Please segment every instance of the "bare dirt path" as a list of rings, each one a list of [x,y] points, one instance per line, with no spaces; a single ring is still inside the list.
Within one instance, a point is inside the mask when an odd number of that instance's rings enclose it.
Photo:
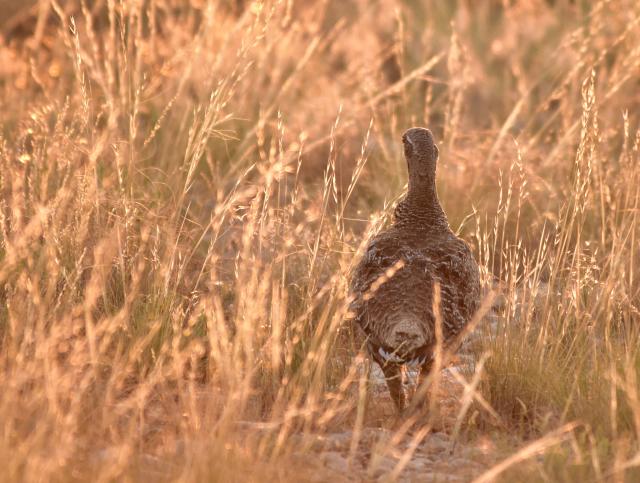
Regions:
[[[443,370],[437,398],[437,414],[433,421],[433,429],[429,430],[424,426],[425,422],[420,420],[398,441],[397,435],[403,423],[397,417],[382,374],[377,367],[372,370],[370,409],[356,451],[352,449],[353,431],[317,435],[317,444],[313,445],[313,459],[308,451],[297,456],[298,463],[309,466],[305,476],[310,481],[390,481],[413,482],[462,482],[471,481],[497,462],[496,443],[490,435],[478,432],[471,435],[464,431],[456,432],[456,421],[460,413],[463,388],[453,373],[462,371],[459,365]]]

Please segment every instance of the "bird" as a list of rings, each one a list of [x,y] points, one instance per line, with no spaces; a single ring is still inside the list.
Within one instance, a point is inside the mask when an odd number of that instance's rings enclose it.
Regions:
[[[433,305],[435,286],[440,286],[440,315],[443,343],[453,340],[472,319],[480,304],[480,279],[479,268],[468,245],[452,231],[438,197],[436,186],[436,170],[439,152],[430,129],[414,127],[404,132],[402,139],[408,172],[408,190],[396,206],[392,224],[369,241],[359,262],[353,270],[350,285],[352,297],[349,309],[357,329],[364,338],[363,346],[371,359],[382,368],[392,400],[400,413],[405,409],[405,397],[402,386],[402,366],[419,367],[421,381],[428,375],[434,360],[436,344],[436,318]]]

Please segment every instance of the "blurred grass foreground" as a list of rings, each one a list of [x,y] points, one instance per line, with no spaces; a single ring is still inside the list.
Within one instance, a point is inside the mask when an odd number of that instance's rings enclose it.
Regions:
[[[640,471],[640,1],[532,0],[476,1],[396,0],[37,0],[0,0],[0,480],[5,481],[328,481],[400,480],[405,481],[639,481]],[[483,284],[497,294],[493,307],[467,345],[464,361],[431,380],[439,403],[431,413],[398,421],[387,396],[367,388],[347,317],[349,275],[370,236],[386,224],[407,180],[399,135],[413,125],[430,126],[440,147],[438,190],[453,229],[468,241],[482,267]]]

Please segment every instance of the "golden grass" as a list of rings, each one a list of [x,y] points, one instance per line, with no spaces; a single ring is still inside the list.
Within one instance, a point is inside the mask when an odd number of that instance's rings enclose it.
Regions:
[[[480,2],[395,1],[302,2],[298,1],[42,0],[32,8],[1,5],[0,71],[0,466],[3,480],[137,480],[152,477],[193,481],[302,480],[324,474],[311,436],[353,429],[352,459],[365,424],[363,375],[346,319],[348,275],[368,237],[386,223],[407,178],[398,139],[412,124],[431,127],[440,143],[439,191],[452,226],[471,243],[482,266],[485,285],[500,290],[502,300],[492,317],[498,330],[481,323],[477,372],[467,380],[453,439],[495,433],[506,442],[495,457],[503,461],[477,480],[632,481],[639,470],[640,394],[638,390],[640,187],[639,129],[640,5],[633,0]],[[432,427],[419,419],[394,426],[397,435],[374,451],[395,456],[398,464],[386,476],[397,479]]]

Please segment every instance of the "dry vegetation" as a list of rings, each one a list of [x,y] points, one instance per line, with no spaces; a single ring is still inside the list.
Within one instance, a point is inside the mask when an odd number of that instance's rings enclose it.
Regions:
[[[636,0],[374,1],[41,0],[31,7],[18,0],[0,2],[0,277],[0,473],[3,480],[48,481],[168,478],[189,481],[303,480],[323,475],[316,447],[304,438],[353,429],[352,454],[363,425],[391,427],[398,435],[375,449],[399,461],[387,477],[397,478],[415,446],[430,436],[429,418],[402,425],[380,408],[388,403],[370,398],[368,410],[383,417],[364,416],[362,373],[346,319],[348,275],[367,237],[386,222],[407,178],[399,143],[401,131],[413,125],[430,126],[440,143],[439,191],[452,225],[469,241],[483,266],[485,284],[501,293],[473,348],[480,363],[465,376],[476,378],[475,401],[460,419],[460,442],[491,438],[496,466],[480,479],[514,481],[636,481],[640,474],[640,4]]]

